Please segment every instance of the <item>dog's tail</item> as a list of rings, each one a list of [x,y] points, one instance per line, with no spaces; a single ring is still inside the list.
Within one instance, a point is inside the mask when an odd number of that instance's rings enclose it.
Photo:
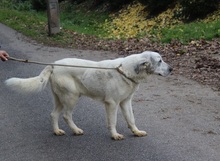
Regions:
[[[51,74],[53,70],[52,66],[46,66],[42,72],[41,72],[39,76],[28,78],[11,78],[5,81],[5,84],[11,88],[11,89],[20,93],[30,93],[39,92],[43,90],[46,86],[50,77]]]

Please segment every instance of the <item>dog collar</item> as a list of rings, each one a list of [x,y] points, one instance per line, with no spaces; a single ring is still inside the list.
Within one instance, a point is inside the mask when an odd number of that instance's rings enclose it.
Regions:
[[[138,84],[136,81],[126,75],[123,70],[119,69],[123,66],[122,65],[121,63],[116,69],[119,73],[132,82],[136,84]]]

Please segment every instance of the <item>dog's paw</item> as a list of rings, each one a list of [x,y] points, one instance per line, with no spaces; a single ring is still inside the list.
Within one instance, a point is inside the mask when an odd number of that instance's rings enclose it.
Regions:
[[[60,136],[65,135],[65,131],[61,130],[62,129],[58,129],[54,131],[54,134],[58,136]]]
[[[147,136],[147,132],[146,131],[142,131],[138,130],[139,131],[133,131],[134,135],[140,137]]]
[[[85,132],[81,129],[79,128],[74,130],[74,135],[83,135],[84,133]]]
[[[118,133],[113,135],[112,134],[112,139],[115,140],[123,140],[124,138],[124,136]]]

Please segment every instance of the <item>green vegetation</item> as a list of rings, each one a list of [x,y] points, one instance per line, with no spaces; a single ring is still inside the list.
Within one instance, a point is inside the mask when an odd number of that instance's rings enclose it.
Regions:
[[[180,42],[185,43],[197,39],[205,39],[210,40],[217,37],[220,37],[220,11],[219,9],[213,13],[206,15],[206,18],[201,20],[185,23],[185,20],[180,18],[179,14],[181,10],[181,6],[178,4],[170,6],[173,1],[169,0],[169,4],[165,3],[167,9],[156,13],[151,13],[147,11],[143,3],[135,2],[125,6],[121,6],[120,10],[115,11],[110,13],[108,9],[108,5],[101,3],[95,5],[95,7],[91,7],[93,4],[86,1],[83,3],[76,3],[76,0],[72,3],[64,1],[60,3],[61,16],[60,14],[62,30],[60,34],[49,37],[47,33],[48,30],[47,25],[47,16],[46,11],[42,11],[40,7],[37,8],[38,11],[34,10],[33,3],[31,4],[31,0],[2,0],[0,3],[0,22],[5,24],[34,39],[40,42],[51,44],[73,46],[77,38],[76,34],[93,35],[100,39],[121,39],[146,37],[152,40],[168,43],[173,39],[179,40]],[[32,0],[36,2],[41,2],[41,0]],[[20,1],[15,5],[14,1]],[[114,1],[114,5],[110,4],[114,6],[117,1]],[[160,6],[158,5],[158,11]],[[149,0],[148,2],[153,2]],[[46,6],[39,3],[43,6]]]
[[[166,28],[161,30],[161,41],[164,42],[169,42],[173,39],[175,39],[180,41],[183,43],[189,42],[190,41],[194,39],[202,39],[211,40],[212,38],[219,37],[220,35],[220,20],[218,20],[211,22],[207,23],[203,22],[191,22],[193,23],[179,25],[172,28]]]
[[[108,15],[104,13],[94,12],[87,12],[82,6],[81,10],[77,9],[73,6],[61,12],[60,16],[61,20],[61,33],[50,37],[48,35],[47,15],[46,11],[39,11],[29,10],[31,11],[23,10],[17,10],[9,8],[0,8],[0,22],[5,24],[18,31],[40,42],[47,44],[51,44],[65,46],[74,46],[73,44],[74,40],[74,36],[77,34],[95,35],[98,37],[102,37],[107,33],[99,25],[104,22],[108,17]]]
[[[28,36],[30,36],[34,38],[34,39],[39,37],[38,36],[42,34],[46,36],[45,31],[44,29],[46,20],[46,15],[41,12],[27,11],[20,11],[8,9],[0,9],[0,22],[1,22],[15,29],[16,30],[21,32]]]
[[[73,31],[80,33],[91,35],[96,35],[100,37],[101,36],[105,35],[105,32],[100,26],[108,17],[107,13],[101,13],[97,11],[87,11],[82,5],[81,9],[77,8],[77,6],[72,6],[71,9],[67,9],[60,13],[62,14],[60,15],[61,21],[61,26],[65,29]]]

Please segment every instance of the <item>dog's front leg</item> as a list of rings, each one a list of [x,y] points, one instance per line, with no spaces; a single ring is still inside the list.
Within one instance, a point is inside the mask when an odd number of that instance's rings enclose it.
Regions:
[[[111,103],[107,102],[106,101],[105,106],[107,117],[107,121],[108,129],[110,130],[112,138],[115,140],[120,140],[124,139],[124,136],[118,133],[116,129],[117,120],[117,116],[118,106],[116,103]]]
[[[135,120],[132,107],[131,102],[131,98],[129,98],[127,99],[120,103],[120,104],[122,111],[124,117],[128,125],[128,126],[134,134],[135,135],[141,137],[141,136],[145,136],[148,134],[144,131],[142,131],[137,128],[135,124]]]

